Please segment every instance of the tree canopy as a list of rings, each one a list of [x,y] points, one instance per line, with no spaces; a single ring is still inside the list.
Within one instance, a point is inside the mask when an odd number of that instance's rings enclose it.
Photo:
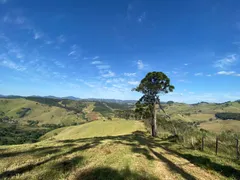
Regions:
[[[151,125],[152,123],[152,136],[156,136],[156,105],[158,104],[161,109],[165,112],[161,107],[160,102],[159,95],[161,94],[165,94],[173,91],[174,90],[174,86],[170,84],[170,80],[167,76],[167,75],[162,72],[157,72],[153,71],[155,72],[150,72],[143,78],[138,86],[134,89],[135,91],[143,93],[143,96],[141,97],[136,105],[137,109],[139,105],[139,104],[143,104],[147,105],[151,113],[152,120]]]

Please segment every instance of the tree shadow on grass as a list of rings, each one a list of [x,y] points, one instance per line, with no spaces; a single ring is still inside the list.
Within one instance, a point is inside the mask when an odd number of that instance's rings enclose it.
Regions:
[[[0,174],[0,178],[7,178],[32,170],[37,167],[48,162],[73,153],[93,148],[101,144],[106,140],[112,140],[116,144],[123,144],[131,147],[133,153],[143,154],[147,159],[152,160],[157,159],[152,156],[153,153],[159,160],[164,162],[168,166],[170,170],[181,175],[184,179],[195,179],[195,177],[188,173],[168,159],[161,154],[152,149],[156,147],[160,147],[164,149],[169,153],[177,154],[178,156],[186,159],[190,161],[190,162],[206,169],[211,169],[227,177],[235,177],[238,179],[240,179],[239,171],[230,166],[226,166],[215,163],[208,159],[200,156],[195,156],[188,154],[182,154],[178,152],[173,151],[167,148],[168,143],[164,144],[165,143],[147,136],[145,132],[140,131],[136,131],[131,134],[126,135],[85,138],[69,140],[63,140],[59,142],[66,143],[62,146],[54,147],[38,148],[34,149],[24,152],[20,152],[4,153],[0,154],[0,158],[3,157],[8,157],[15,156],[27,153],[33,153],[43,156],[50,153],[59,153],[43,161],[18,168],[14,170],[6,171]],[[124,175],[128,173],[121,171],[117,171],[108,167],[101,167],[93,169],[86,172],[81,172],[78,177],[84,179],[109,179],[105,177],[113,178],[111,177],[117,177],[113,179],[124,179]],[[129,172],[129,177],[133,179],[144,179],[144,177],[134,173]],[[57,152],[56,148],[60,148],[63,147],[72,147],[69,151],[62,153]],[[64,163],[57,166],[64,170],[69,171],[65,165],[72,162],[62,162]],[[74,143],[86,143],[83,145],[76,147]],[[145,147],[148,146],[148,148],[142,148],[141,146]],[[100,178],[96,178],[98,174]],[[37,152],[42,151],[44,152]]]
[[[61,153],[57,155],[51,156],[51,157],[44,160],[40,162],[27,165],[13,170],[7,171],[4,172],[0,174],[0,179],[7,178],[8,178],[18,175],[16,174],[21,174],[26,172],[29,171],[30,171],[39,166],[47,163],[53,160],[55,160],[62,157],[73,153],[76,152],[84,150],[91,148],[92,148],[98,145],[98,143],[87,143],[87,144],[77,147],[72,148],[71,150],[63,153]]]
[[[236,169],[233,167],[226,165],[222,165],[211,161],[209,158],[201,156],[197,156],[190,154],[181,153],[170,149],[168,147],[162,146],[160,147],[164,149],[166,149],[165,150],[178,155],[179,156],[200,167],[206,169],[210,169],[217,172],[222,175],[229,178],[240,179],[240,171]]]
[[[169,160],[165,157],[159,153],[154,151],[154,150],[151,149],[152,153],[158,158],[162,161],[165,162],[170,169],[170,170],[175,172],[179,174],[184,178],[188,180],[196,180],[196,178],[190,174],[186,172],[181,168],[176,165],[171,161]]]
[[[1,153],[0,154],[0,158],[5,158],[17,156],[22,155],[29,154],[33,155],[37,154],[36,155],[40,154],[44,156],[45,155],[49,153],[51,154],[52,151],[52,154],[54,150],[57,151],[62,148],[66,147],[70,147],[74,145],[75,144],[64,144],[66,145],[58,146],[43,147],[41,148],[34,148],[29,150],[23,151],[11,152],[3,153],[5,152]]]
[[[159,179],[145,172],[142,173],[142,175],[135,172],[131,172],[129,168],[125,168],[125,169],[120,171],[113,169],[109,167],[98,167],[96,168],[88,169],[84,171],[78,173],[76,180],[116,180],[136,179],[141,180],[155,180]]]

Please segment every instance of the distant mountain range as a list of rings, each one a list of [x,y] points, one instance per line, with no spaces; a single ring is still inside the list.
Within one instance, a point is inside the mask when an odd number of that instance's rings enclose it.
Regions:
[[[86,99],[74,97],[74,96],[59,97],[48,95],[50,96],[36,96],[38,95],[26,96],[10,95],[0,95],[0,98],[16,98],[33,97],[40,97],[45,98],[58,99],[62,99],[77,100],[81,100],[94,101],[116,103],[132,104],[136,103],[136,100],[125,100],[113,99],[109,99],[93,98],[86,98]]]
[[[0,93],[0,98],[17,98],[34,97],[50,98],[53,99],[61,99],[78,100],[94,101],[105,102],[112,103],[129,104],[134,104],[138,101],[134,100],[127,100],[111,99],[94,98],[80,98],[72,96],[61,97],[51,96],[52,95],[46,96],[40,96],[36,95],[28,96],[10,95],[1,95]],[[200,102],[198,103],[194,103],[191,105],[196,105],[206,103],[206,104],[210,104],[212,103],[204,102]],[[164,104],[169,102],[176,103],[178,102],[169,101],[167,102],[162,102],[160,103]],[[214,103],[217,104],[222,104],[230,102],[231,101],[226,101],[228,102],[220,103]],[[237,101],[232,101],[235,102],[240,102],[240,100],[235,100]]]

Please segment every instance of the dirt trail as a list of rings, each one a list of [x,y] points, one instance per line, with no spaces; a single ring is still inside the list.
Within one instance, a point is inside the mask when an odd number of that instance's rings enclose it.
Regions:
[[[203,169],[193,164],[187,160],[171,152],[160,147],[156,147],[158,148],[149,148],[150,151],[152,156],[159,160],[156,165],[156,171],[160,172],[159,180],[160,179],[179,179],[196,180],[194,179],[203,180],[213,180],[224,179],[223,177],[217,176],[213,174],[209,171]]]

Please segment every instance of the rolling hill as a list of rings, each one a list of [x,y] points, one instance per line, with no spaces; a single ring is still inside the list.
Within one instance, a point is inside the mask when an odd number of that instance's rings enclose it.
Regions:
[[[186,154],[172,150],[165,145],[170,143],[159,139],[153,139],[149,137],[144,129],[144,125],[138,121],[114,120],[112,121],[97,121],[82,125],[71,127],[64,127],[58,132],[54,131],[47,135],[52,138],[46,138],[38,143],[21,145],[3,146],[0,147],[0,179],[81,179],[92,180],[97,179],[101,180],[110,179],[169,179],[208,179],[212,180],[221,179],[231,179],[226,173],[224,166],[219,164],[222,168],[220,172],[209,163],[208,170],[204,169],[205,167],[193,162],[187,157],[193,154]],[[239,165],[234,165],[231,169],[235,173],[234,177],[240,177],[238,172],[240,169]]]

